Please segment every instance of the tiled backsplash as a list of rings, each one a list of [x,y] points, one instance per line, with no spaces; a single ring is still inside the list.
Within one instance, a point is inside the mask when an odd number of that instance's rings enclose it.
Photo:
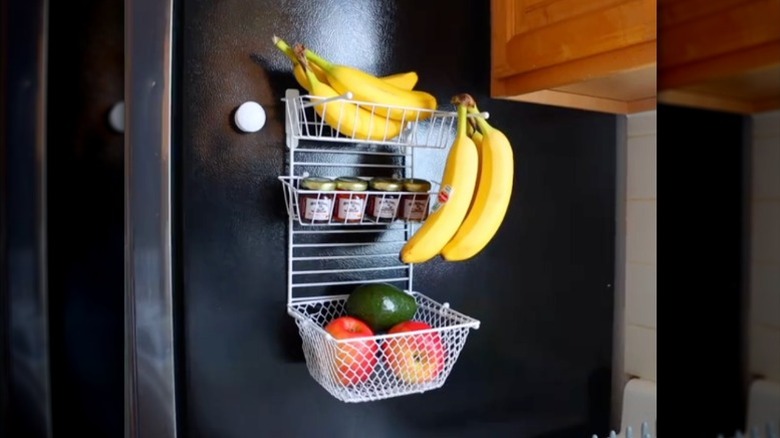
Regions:
[[[750,256],[750,266],[749,351],[749,369],[751,373],[780,382],[780,290],[778,290],[780,283],[780,111],[752,115],[751,178],[750,215],[751,219]]]
[[[657,199],[656,190],[657,184],[656,111],[651,111],[627,116],[626,193],[626,218],[625,309],[624,367],[627,374],[651,381],[656,381],[656,276],[657,271],[656,256],[656,211]]]

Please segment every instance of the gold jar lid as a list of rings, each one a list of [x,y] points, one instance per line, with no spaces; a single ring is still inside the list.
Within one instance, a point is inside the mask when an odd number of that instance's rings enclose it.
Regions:
[[[377,177],[372,179],[369,184],[369,186],[372,190],[381,191],[387,191],[391,192],[396,191],[401,191],[403,187],[402,181],[398,179]]]
[[[327,178],[313,177],[306,177],[301,180],[300,184],[301,188],[308,190],[333,191],[336,187],[336,183],[332,180]]]
[[[431,183],[428,181],[420,179],[403,179],[403,185],[404,191],[413,192],[427,192],[431,190]]]
[[[362,191],[366,190],[368,186],[368,182],[360,178],[354,177],[340,177],[336,179],[336,189],[346,191]]]

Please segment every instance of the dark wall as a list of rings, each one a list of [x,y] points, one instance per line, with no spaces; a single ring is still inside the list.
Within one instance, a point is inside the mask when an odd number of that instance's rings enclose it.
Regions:
[[[178,85],[175,111],[181,265],[177,294],[179,298],[181,429],[188,437],[311,436],[449,436],[580,437],[608,433],[614,270],[616,116],[489,99],[489,2],[455,1],[401,1],[393,2],[190,0],[179,3],[176,52]],[[289,42],[301,41],[330,59],[380,74],[416,69],[420,77],[419,88],[434,93],[445,108],[453,94],[470,92],[513,143],[516,159],[515,191],[506,221],[491,245],[475,260],[455,265],[437,261],[415,267],[415,288],[482,321],[482,328],[472,333],[445,387],[425,394],[356,405],[335,401],[308,376],[294,323],[286,313],[286,221],[279,175],[285,168],[283,90],[295,86],[289,63],[270,43],[275,33]],[[231,126],[232,111],[247,99],[259,102],[267,110],[268,124],[257,134],[241,134]]]
[[[659,184],[658,234],[663,235],[658,244],[659,275],[658,282],[659,322],[658,377],[665,387],[676,388],[673,393],[660,392],[658,417],[665,423],[661,428],[669,431],[674,423],[676,436],[714,436],[744,428],[746,407],[743,385],[742,293],[743,289],[743,265],[745,181],[744,155],[747,144],[744,137],[746,117],[736,114],[662,105],[658,109],[658,130]],[[699,406],[695,412],[687,406]]]
[[[51,2],[49,8],[48,109],[48,136],[49,310],[53,423],[54,436],[123,436],[124,310],[123,306],[124,276],[124,147],[123,134],[112,131],[106,119],[113,104],[123,100],[124,90],[124,8],[122,0],[86,0],[77,2]]]

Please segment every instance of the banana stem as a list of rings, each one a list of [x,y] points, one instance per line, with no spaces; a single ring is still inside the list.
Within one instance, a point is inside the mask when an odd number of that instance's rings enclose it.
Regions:
[[[483,134],[488,134],[493,129],[482,116],[478,115],[475,118],[480,130]],[[468,112],[472,114],[479,114],[480,112],[475,104],[468,108]]]
[[[328,61],[309,49],[305,49],[305,56],[322,69],[327,71],[333,68],[333,64]]]
[[[298,42],[292,50],[296,57],[297,61],[302,67],[306,76],[311,84],[320,83],[316,77],[309,67],[308,61],[304,53],[307,49],[301,44]]]
[[[470,134],[471,135],[478,132],[477,122],[475,121],[473,117],[467,117],[468,122],[469,126],[468,126]]]
[[[272,39],[275,46],[285,54],[289,59],[295,63],[299,62],[292,48],[284,41],[280,38],[274,35]]]
[[[458,121],[457,128],[457,135],[458,137],[466,135],[467,129],[467,107],[463,104],[459,104],[457,110]]]

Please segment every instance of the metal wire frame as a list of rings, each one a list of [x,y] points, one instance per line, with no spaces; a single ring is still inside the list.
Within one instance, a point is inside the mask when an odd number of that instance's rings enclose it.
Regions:
[[[287,153],[286,174],[281,176],[288,219],[287,309],[298,325],[308,369],[313,378],[338,399],[347,402],[363,402],[431,390],[443,384],[459,355],[470,330],[479,328],[480,321],[450,309],[448,303],[440,304],[414,290],[414,267],[399,260],[400,250],[412,235],[420,223],[407,216],[387,223],[368,215],[353,223],[338,223],[330,215],[325,222],[310,223],[301,216],[300,195],[310,196],[315,202],[327,199],[327,192],[303,190],[299,186],[301,178],[310,174],[333,177],[345,172],[358,177],[393,175],[397,177],[414,178],[414,152],[417,147],[445,149],[452,140],[457,117],[455,112],[432,111],[423,123],[418,119],[408,120],[402,133],[396,137],[385,136],[379,141],[366,142],[353,136],[346,136],[327,125],[313,112],[313,106],[327,101],[299,95],[297,90],[288,90],[285,99]],[[349,294],[316,294],[317,290],[331,291],[362,283],[396,283],[418,301],[418,311],[414,318],[431,323],[432,329],[403,334],[378,334],[365,340],[380,345],[414,345],[420,336],[437,336],[442,340],[446,353],[442,358],[442,370],[433,380],[411,383],[400,378],[394,373],[392,356],[377,355],[368,359],[378,361],[369,379],[358,385],[343,385],[332,366],[346,348],[362,340],[337,340],[323,329],[332,318],[344,315],[344,304]],[[430,197],[437,194],[439,183],[432,180],[432,189],[426,193],[401,192],[390,195],[383,191],[338,192],[353,199],[362,196],[375,196],[381,201],[390,196],[405,196],[414,201],[425,200],[426,209],[431,206]],[[378,106],[352,101],[373,113]],[[351,96],[341,96],[334,99],[345,99]]]

